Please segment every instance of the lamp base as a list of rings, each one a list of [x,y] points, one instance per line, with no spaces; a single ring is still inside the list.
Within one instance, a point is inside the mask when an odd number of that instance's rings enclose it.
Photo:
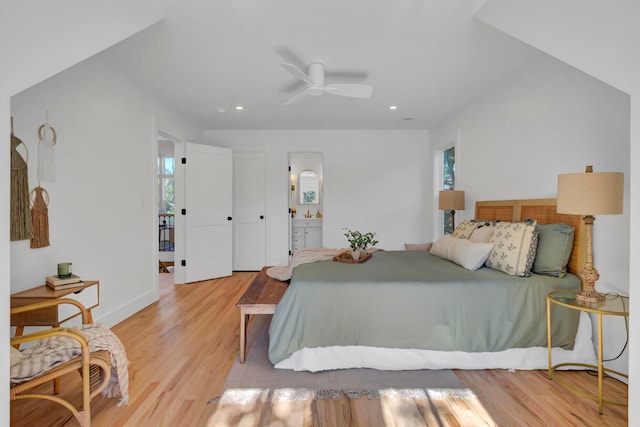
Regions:
[[[599,293],[593,289],[590,289],[581,291],[576,294],[576,299],[582,302],[589,303],[600,302],[605,300],[605,296]]]

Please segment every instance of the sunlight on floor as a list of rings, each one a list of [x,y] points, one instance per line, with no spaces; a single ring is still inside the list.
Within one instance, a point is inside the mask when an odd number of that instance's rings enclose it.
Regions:
[[[207,422],[207,426],[254,426],[258,425],[279,426],[316,425],[319,417],[321,421],[333,420],[330,425],[487,425],[496,425],[473,391],[469,389],[401,389],[361,390],[340,390],[318,391],[292,388],[274,389],[246,388],[248,389],[227,389],[220,397],[213,399],[208,403],[219,405]],[[374,400],[380,404],[372,404]]]

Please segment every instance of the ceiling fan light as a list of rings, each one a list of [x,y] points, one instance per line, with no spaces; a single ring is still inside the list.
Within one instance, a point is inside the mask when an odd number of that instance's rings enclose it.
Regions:
[[[325,91],[324,87],[320,86],[318,86],[312,85],[314,86],[309,86],[307,89],[307,93],[312,96],[320,96],[324,94],[326,92]]]
[[[307,84],[307,88],[303,91],[286,100],[284,104],[286,106],[293,105],[298,103],[308,96],[318,97],[327,94],[353,98],[370,98],[373,91],[373,87],[367,84],[345,83],[337,83],[325,84],[325,69],[322,63],[315,62],[308,65],[307,74],[293,64],[281,63],[280,65],[288,71],[295,77]]]

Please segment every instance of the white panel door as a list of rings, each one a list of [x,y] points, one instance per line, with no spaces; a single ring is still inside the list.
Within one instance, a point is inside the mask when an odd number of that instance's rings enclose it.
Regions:
[[[266,255],[266,220],[265,216],[266,202],[266,185],[265,181],[266,173],[265,153],[251,152],[244,153],[236,152],[233,157],[233,186],[234,190],[233,229],[234,240],[233,251],[233,270],[240,271],[258,271],[265,265]]]
[[[177,156],[176,162],[182,173],[176,173],[176,184],[177,192],[183,189],[183,197],[176,197],[176,202],[181,201],[182,206],[178,205],[176,213],[181,220],[176,222],[176,228],[182,222],[184,232],[182,257],[178,259],[178,248],[176,248],[176,264],[180,264],[183,282],[176,275],[176,283],[192,282],[232,275],[232,153],[230,149],[190,143],[184,143],[185,163]]]

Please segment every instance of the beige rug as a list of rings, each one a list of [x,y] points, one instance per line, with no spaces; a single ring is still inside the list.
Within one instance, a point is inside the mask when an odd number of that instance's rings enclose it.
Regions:
[[[391,396],[424,399],[441,398],[445,396],[466,399],[473,397],[474,393],[467,389],[451,370],[387,371],[382,371],[371,369],[351,369],[320,372],[297,372],[289,370],[275,369],[268,359],[268,329],[271,316],[257,316],[249,332],[246,359],[244,364],[240,364],[237,357],[226,379],[223,394],[212,399],[208,403],[246,403],[260,401],[286,400],[291,401],[328,398],[339,399],[343,397],[354,398],[365,396],[372,398]]]

